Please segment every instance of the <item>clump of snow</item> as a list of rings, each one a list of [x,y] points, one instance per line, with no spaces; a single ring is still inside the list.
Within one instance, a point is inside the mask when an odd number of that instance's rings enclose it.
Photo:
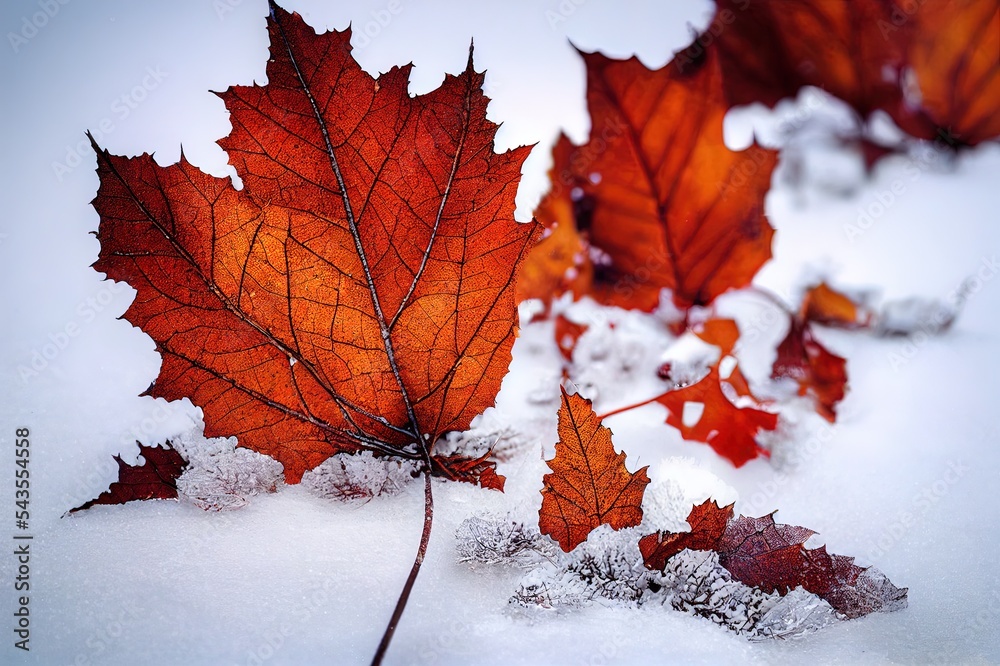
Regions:
[[[661,366],[669,364],[669,381],[678,386],[684,386],[696,383],[708,373],[710,366],[714,365],[720,359],[720,352],[719,348],[704,341],[693,333],[688,332],[682,335],[663,352],[659,360]]]
[[[637,544],[642,536],[657,529],[687,530],[686,519],[692,505],[707,493],[734,494],[726,485],[709,473],[679,459],[669,466],[679,475],[668,475],[649,486],[643,504],[645,517],[640,527],[615,530],[605,524],[592,531],[586,541],[569,553],[562,552],[552,540],[540,534],[534,523],[516,519],[513,515],[479,514],[463,521],[456,532],[456,549],[459,562],[528,569],[509,599],[510,607],[518,612],[557,611],[567,612],[593,604],[616,608],[660,606],[707,619],[750,640],[783,639],[806,635],[842,619],[827,601],[798,587],[784,596],[740,583],[721,565],[716,552],[684,550],[668,560],[664,572],[647,570]],[[879,574],[875,570],[871,582],[877,585]],[[884,610],[896,610],[889,603]]]
[[[245,505],[250,497],[263,493],[273,493],[283,481],[283,466],[274,459],[247,449],[237,447],[237,438],[205,438],[201,428],[180,434],[170,442],[187,462],[188,466],[177,480],[178,495],[205,510],[218,511],[237,509]]]
[[[383,495],[397,495],[411,481],[419,471],[419,464],[415,461],[375,456],[370,450],[354,454],[342,453],[333,455],[321,464],[303,475],[301,482],[303,486],[313,493],[322,497],[347,501],[367,501],[376,496]]]
[[[650,526],[650,531],[661,530],[677,531],[688,529],[686,520],[694,504],[688,498],[681,484],[670,478],[654,477],[653,482],[647,486],[642,502],[643,518],[643,525]]]

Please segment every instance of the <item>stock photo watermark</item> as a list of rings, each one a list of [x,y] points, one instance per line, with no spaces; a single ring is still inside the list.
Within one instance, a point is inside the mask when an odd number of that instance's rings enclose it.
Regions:
[[[971,469],[961,459],[947,462],[947,468],[943,475],[925,486],[912,498],[910,508],[900,512],[895,520],[887,526],[871,544],[867,555],[870,561],[877,561],[902,540],[911,529],[920,523],[933,507],[937,505]]]
[[[13,52],[16,54],[44,29],[59,13],[62,7],[68,4],[72,0],[38,0],[37,5],[39,11],[23,16],[18,31],[8,31],[7,36]]]
[[[334,600],[331,592],[334,582],[332,578],[326,578],[322,583],[315,586],[312,591],[302,597],[303,601],[291,611],[291,621],[282,619],[275,619],[272,625],[259,634],[256,644],[247,649],[243,663],[247,666],[262,666],[276,655],[290,638],[295,634],[299,627],[309,621],[316,613],[320,612]]]
[[[84,641],[86,650],[79,652],[71,662],[72,666],[86,666],[103,663],[107,654],[132,626],[142,618],[143,610],[137,607],[129,601],[125,600],[118,611],[113,613],[102,612],[94,619],[100,624],[88,636]]]
[[[145,67],[145,73],[139,83],[115,98],[109,105],[110,114],[101,119],[92,130],[95,139],[99,144],[119,127],[118,123],[124,122],[148,97],[151,92],[159,87],[169,74],[159,67]],[[52,161],[51,168],[58,181],[62,182],[65,177],[83,163],[83,156],[92,153],[90,140],[84,137],[74,145],[66,145],[63,161]]]
[[[948,294],[945,302],[954,309],[953,311],[943,308],[937,308],[931,316],[920,321],[916,330],[910,335],[894,350],[889,352],[886,357],[893,371],[898,372],[900,368],[908,364],[918,355],[920,350],[946,326],[949,317],[954,317],[953,313],[958,311],[990,282],[995,278],[1000,269],[1000,262],[995,254],[989,257],[982,257],[977,271]]]
[[[48,334],[46,342],[32,350],[27,361],[18,365],[17,371],[21,381],[26,383],[40,375],[70,345],[72,340],[80,335],[86,327],[96,319],[115,300],[115,296],[130,288],[123,282],[108,281],[95,295],[89,296],[80,302],[75,309],[75,317],[71,319],[59,329]]]
[[[736,21],[737,15],[730,9],[726,8],[720,11],[704,32],[698,35],[690,46],[677,54],[674,60],[674,67],[682,74],[686,68],[700,60],[708,47],[724,33],[727,27]],[[744,11],[751,5],[751,0],[743,0],[738,7],[740,11]]]
[[[588,0],[561,0],[554,10],[550,9],[545,11],[544,16],[551,30],[556,30],[559,25],[569,20]]]
[[[854,223],[843,224],[843,230],[848,240],[853,244],[873,227],[892,207],[895,203],[909,191],[910,186],[921,178],[923,174],[944,157],[952,153],[953,143],[946,134],[940,131],[938,137],[929,144],[929,150],[924,154],[911,157],[909,162],[903,167],[904,176],[896,179],[886,188],[875,193],[872,200],[858,208],[857,215]]]
[[[33,536],[30,531],[31,511],[31,447],[30,430],[26,427],[15,428],[14,449],[12,455],[14,462],[14,526],[16,530],[13,534],[13,579],[11,587],[15,594],[14,628],[14,647],[24,651],[30,651],[31,630],[31,568]]]

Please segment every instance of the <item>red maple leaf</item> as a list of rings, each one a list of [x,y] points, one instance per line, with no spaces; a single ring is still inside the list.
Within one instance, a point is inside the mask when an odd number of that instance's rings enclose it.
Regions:
[[[244,185],[239,191],[228,180],[207,175],[182,158],[178,164],[160,168],[149,155],[123,159],[97,148],[100,186],[94,205],[100,215],[101,254],[95,268],[139,291],[125,318],[152,336],[164,362],[148,394],[170,400],[186,397],[205,412],[205,436],[237,436],[240,444],[280,460],[290,484],[334,453],[361,449],[427,461],[434,441],[446,431],[467,429],[472,418],[493,403],[510,361],[516,323],[513,287],[517,268],[532,243],[534,227],[513,220],[514,196],[527,147],[496,155],[492,146],[497,126],[486,119],[481,75],[469,67],[426,95],[407,94],[408,65],[372,79],[350,55],[350,31],[317,34],[298,17],[275,7],[267,25],[272,43],[266,86],[235,86],[222,93],[234,130],[221,142]]]
[[[539,514],[539,530],[556,540],[564,551],[568,552],[584,541],[592,530],[604,523],[616,529],[638,525],[642,519],[642,497],[649,480],[646,466],[631,474],[625,467],[625,454],[614,450],[610,430],[603,426],[593,411],[591,402],[578,395],[569,395],[563,390],[558,423],[559,437],[555,457],[547,463],[553,472],[544,476],[543,500]]]
[[[679,430],[684,439],[704,442],[708,444],[720,455],[729,460],[737,467],[760,455],[767,455],[767,451],[757,444],[756,435],[761,430],[774,430],[778,423],[778,415],[748,406],[739,407],[730,400],[723,390],[717,365],[712,367],[707,375],[695,384],[665,393],[654,400],[668,408],[667,423]],[[684,413],[686,403],[703,404],[702,414],[691,426],[685,422]]]
[[[719,553],[719,562],[739,581],[769,593],[777,592],[782,595],[799,586],[828,601],[835,610],[849,618],[855,618],[872,612],[894,610],[906,607],[907,588],[897,588],[877,569],[860,567],[854,564],[854,558],[827,553],[825,546],[809,549],[804,544],[815,532],[806,528],[775,523],[771,514],[757,518],[740,517],[733,519],[733,505],[720,508],[716,502],[709,500],[692,508],[688,520],[691,531],[678,533],[662,532],[646,535],[638,544],[648,569],[663,570],[670,558],[685,549],[712,551]]]
[[[743,151],[730,151],[723,141],[723,119],[727,109],[717,59],[710,54],[691,67],[677,67],[677,60],[653,72],[633,58],[621,62],[596,54],[582,54],[587,68],[587,97],[591,120],[591,139],[579,147],[562,137],[555,147],[551,192],[535,213],[539,222],[555,230],[529,257],[526,272],[534,277],[521,291],[524,297],[552,298],[544,289],[570,290],[578,296],[589,295],[603,303],[651,311],[659,302],[662,289],[670,289],[675,304],[683,310],[708,303],[727,290],[745,286],[771,255],[772,230],[763,213],[763,201],[776,160],[776,153],[754,145]]]
[[[892,26],[894,5],[886,0],[718,0],[716,13],[709,27],[678,59],[683,63],[695,63],[707,53],[717,53],[722,66],[726,99],[731,106],[760,102],[772,107],[781,99],[794,96],[802,86],[816,86],[850,104],[863,119],[875,109],[891,107],[901,96],[898,81],[905,60],[902,40],[887,38],[883,32],[886,25]]]
[[[127,502],[154,499],[174,499],[178,497],[177,480],[188,464],[167,442],[165,447],[151,447],[139,443],[139,454],[143,460],[141,465],[127,465],[120,456],[113,456],[119,467],[118,481],[112,483],[107,491],[101,493],[98,497],[70,510],[69,514],[84,510],[96,505],[123,504]]]
[[[900,127],[914,136],[926,139],[939,139],[951,146],[972,146],[1000,136],[1000,4],[993,0],[951,0],[912,3],[889,25],[882,26],[886,38],[905,43],[907,72],[911,75],[904,79],[904,95],[888,110]]]
[[[831,352],[816,340],[809,323],[792,316],[788,333],[777,349],[777,356],[772,368],[772,379],[789,378],[799,383],[799,395],[810,395],[815,399],[817,411],[827,420],[832,423],[836,420],[836,407],[845,396],[847,384],[846,359]]]
[[[725,359],[732,356],[740,333],[735,321],[727,319],[713,319],[693,326],[692,332],[703,340],[720,348],[720,357],[705,376],[693,384],[674,388],[644,401],[616,409],[601,416],[601,419],[656,402],[668,408],[666,423],[678,429],[684,439],[707,443],[720,455],[739,467],[760,455],[769,455],[768,451],[757,444],[756,437],[761,430],[775,430],[778,424],[778,415],[753,407],[763,403],[752,392],[737,363],[733,365],[729,375],[723,379],[721,375],[721,367]],[[687,404],[700,405],[700,415],[692,424],[687,422],[685,410]],[[671,372],[670,363],[665,363],[657,371],[661,379],[670,380]],[[726,394],[725,384],[731,389],[732,396]],[[736,405],[743,397],[748,404]]]
[[[383,658],[423,561],[433,524],[432,474],[502,489],[503,481],[486,459],[463,460],[434,454],[435,443],[448,431],[468,429],[472,418],[493,404],[510,363],[517,322],[514,288],[517,273],[538,232],[537,224],[518,224],[513,217],[515,193],[528,147],[495,154],[496,125],[487,119],[482,75],[473,69],[471,48],[466,70],[427,94],[411,96],[407,89],[410,66],[396,67],[374,79],[351,56],[350,30],[318,34],[300,18],[272,5],[267,25],[271,44],[266,85],[234,86],[220,94],[229,112],[233,131],[219,142],[242,181],[242,188],[202,172],[186,160],[162,168],[147,154],[132,159],[112,155],[96,146],[100,185],[94,205],[101,219],[97,235],[102,248],[94,268],[137,289],[137,297],[123,316],[152,337],[164,362],[147,395],[173,400],[187,398],[203,410],[206,437],[237,436],[240,445],[278,459],[290,484],[337,452],[367,451],[423,462],[425,517],[417,556],[375,656],[376,664]]]

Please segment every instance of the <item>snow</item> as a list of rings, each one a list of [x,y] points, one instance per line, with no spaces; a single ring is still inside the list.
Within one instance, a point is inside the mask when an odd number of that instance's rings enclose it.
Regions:
[[[264,77],[264,2],[188,0],[155,7],[109,0],[64,4],[28,42],[0,58],[4,78],[0,256],[4,268],[0,472],[4,500],[12,511],[15,428],[31,430],[31,652],[13,648],[14,557],[0,556],[0,598],[4,619],[0,663],[35,664],[264,664],[365,663],[370,659],[416,552],[423,512],[421,483],[397,483],[399,493],[344,504],[306,486],[276,485],[273,465],[225,442],[198,440],[199,415],[191,405],[141,397],[160,367],[151,339],[119,318],[135,293],[88,268],[96,257],[93,154],[77,145],[85,128],[102,129],[102,144],[118,155],[154,151],[161,165],[185,156],[217,176],[231,173],[215,140],[229,130],[222,102],[205,91]],[[793,303],[803,287],[823,277],[839,288],[878,290],[879,303],[919,298],[890,312],[900,327],[935,316],[937,303],[963,306],[950,330],[898,338],[821,329],[821,342],[848,359],[850,390],[834,426],[814,415],[809,400],[780,395],[781,427],[767,441],[774,454],[735,469],[702,444],[682,440],[655,404],[607,419],[630,469],[651,466],[646,519],[661,529],[683,529],[684,507],[711,496],[752,517],[778,509],[778,521],[813,528],[831,552],[856,556],[910,591],[908,609],[833,624],[790,640],[752,640],[677,609],[682,595],[660,605],[609,599],[542,613],[509,602],[527,582],[565,576],[574,570],[546,559],[529,569],[460,561],[458,530],[475,516],[494,515],[532,527],[547,458],[553,454],[560,360],[549,323],[524,326],[498,404],[457,447],[510,442],[498,470],[508,477],[505,494],[456,483],[435,483],[435,522],[428,555],[386,661],[393,664],[628,663],[987,663],[1000,661],[1000,573],[996,568],[1000,439],[995,403],[1000,391],[1000,290],[997,276],[1000,146],[987,144],[953,159],[928,147],[885,159],[865,178],[859,157],[829,133],[852,125],[841,106],[813,90],[770,111],[735,109],[726,121],[733,147],[755,136],[767,145],[788,145],[765,205],[777,233],[773,257],[755,281]],[[413,92],[426,91],[463,66],[469,38],[475,36],[477,69],[486,69],[491,118],[503,122],[497,149],[536,142],[518,199],[523,220],[544,190],[549,148],[561,126],[578,142],[586,137],[582,67],[569,43],[660,66],[707,19],[710,3],[507,2],[500,13],[477,3],[423,2],[417,5],[378,2],[322,3],[289,3],[317,27],[373,29],[356,55],[371,72],[415,61]],[[575,320],[593,324],[579,342],[575,383],[604,412],[650,396],[663,384],[654,373],[674,338],[664,331],[670,312],[645,316],[581,304],[568,306]],[[103,491],[115,476],[113,453],[135,463],[138,440],[151,445],[168,437],[198,446],[183,500],[94,508],[65,519],[64,512]],[[749,293],[720,298],[716,310],[741,322],[740,369],[762,390],[783,328],[773,306]],[[776,633],[823,622],[823,608],[805,603],[756,624]],[[41,6],[27,0],[4,4],[1,24],[15,33]],[[574,559],[620,536],[603,532]]]

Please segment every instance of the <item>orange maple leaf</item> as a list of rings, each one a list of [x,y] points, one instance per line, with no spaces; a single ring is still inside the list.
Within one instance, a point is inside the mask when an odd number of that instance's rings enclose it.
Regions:
[[[529,254],[518,279],[516,295],[519,302],[531,298],[539,299],[548,306],[553,296],[568,292],[580,295],[588,293],[593,280],[593,267],[588,255],[587,243],[577,227],[573,195],[575,178],[568,168],[570,158],[576,150],[568,137],[561,133],[553,150],[554,164],[548,175],[553,186],[535,209],[535,218],[546,227],[544,235]]]
[[[592,125],[590,142],[578,148],[561,139],[554,152],[553,191],[535,213],[541,224],[563,231],[559,239],[541,243],[528,259],[529,270],[549,276],[547,283],[536,278],[524,294],[546,299],[539,286],[572,290],[578,296],[588,294],[603,303],[645,310],[656,308],[663,288],[671,290],[675,304],[682,309],[707,304],[723,292],[747,285],[761,265],[770,258],[773,230],[763,214],[763,201],[776,160],[776,153],[754,145],[743,151],[730,151],[723,141],[723,119],[727,109],[717,60],[711,53],[685,69],[672,62],[653,72],[633,58],[621,62],[596,54],[582,54],[587,68],[587,96]],[[572,269],[571,280],[562,279]]]
[[[824,282],[807,290],[803,298],[799,316],[801,320],[838,328],[849,329],[858,329],[870,327],[874,317],[873,313],[844,294],[835,290]]]
[[[220,141],[243,183],[242,189],[197,169],[182,156],[179,163],[160,168],[149,155],[121,158],[97,147],[100,187],[94,205],[100,216],[98,269],[139,292],[124,317],[153,338],[164,362],[147,394],[171,400],[187,397],[204,411],[205,436],[238,436],[239,444],[280,460],[290,484],[334,453],[362,449],[425,461],[437,474],[484,473],[484,465],[432,460],[433,442],[446,431],[467,429],[472,418],[493,403],[510,362],[516,322],[514,283],[517,269],[532,244],[537,225],[514,222],[514,195],[528,147],[496,155],[492,147],[497,125],[487,120],[482,74],[473,71],[471,50],[466,70],[425,95],[408,95],[409,66],[396,67],[374,79],[351,56],[350,30],[318,34],[299,17],[273,6],[268,25],[271,47],[266,86],[235,86],[220,94],[230,114],[232,133]],[[502,482],[490,473],[478,479],[495,488]]]
[[[901,96],[898,81],[904,59],[903,41],[889,38],[882,31],[894,21],[895,5],[885,0],[718,0],[716,13],[708,29],[685,51],[678,55],[682,62],[694,62],[708,52],[717,52],[722,66],[726,98],[731,106],[760,102],[773,107],[780,99],[793,96],[805,85],[817,86],[848,103],[864,118],[874,110],[894,105]]]
[[[800,310],[800,317],[806,321],[814,321],[821,324],[848,328],[859,325],[859,311],[857,305],[847,296],[831,288],[825,282],[806,290]]]
[[[931,139],[940,137],[950,144],[972,146],[1000,135],[1000,3],[993,0],[952,0],[948,2],[932,1],[906,5],[903,15],[891,24],[882,26],[885,34],[906,43],[907,66],[913,77],[904,84],[904,96],[890,112],[894,119],[903,129],[917,137]]]
[[[569,395],[563,389],[558,418],[559,440],[554,458],[546,462],[553,472],[544,476],[543,500],[539,514],[539,530],[556,540],[564,551],[568,552],[584,541],[592,530],[604,523],[616,530],[637,525],[642,521],[642,497],[649,481],[645,466],[632,474],[625,468],[625,452],[615,452],[609,429],[603,426],[594,412],[590,401],[578,395]]]

